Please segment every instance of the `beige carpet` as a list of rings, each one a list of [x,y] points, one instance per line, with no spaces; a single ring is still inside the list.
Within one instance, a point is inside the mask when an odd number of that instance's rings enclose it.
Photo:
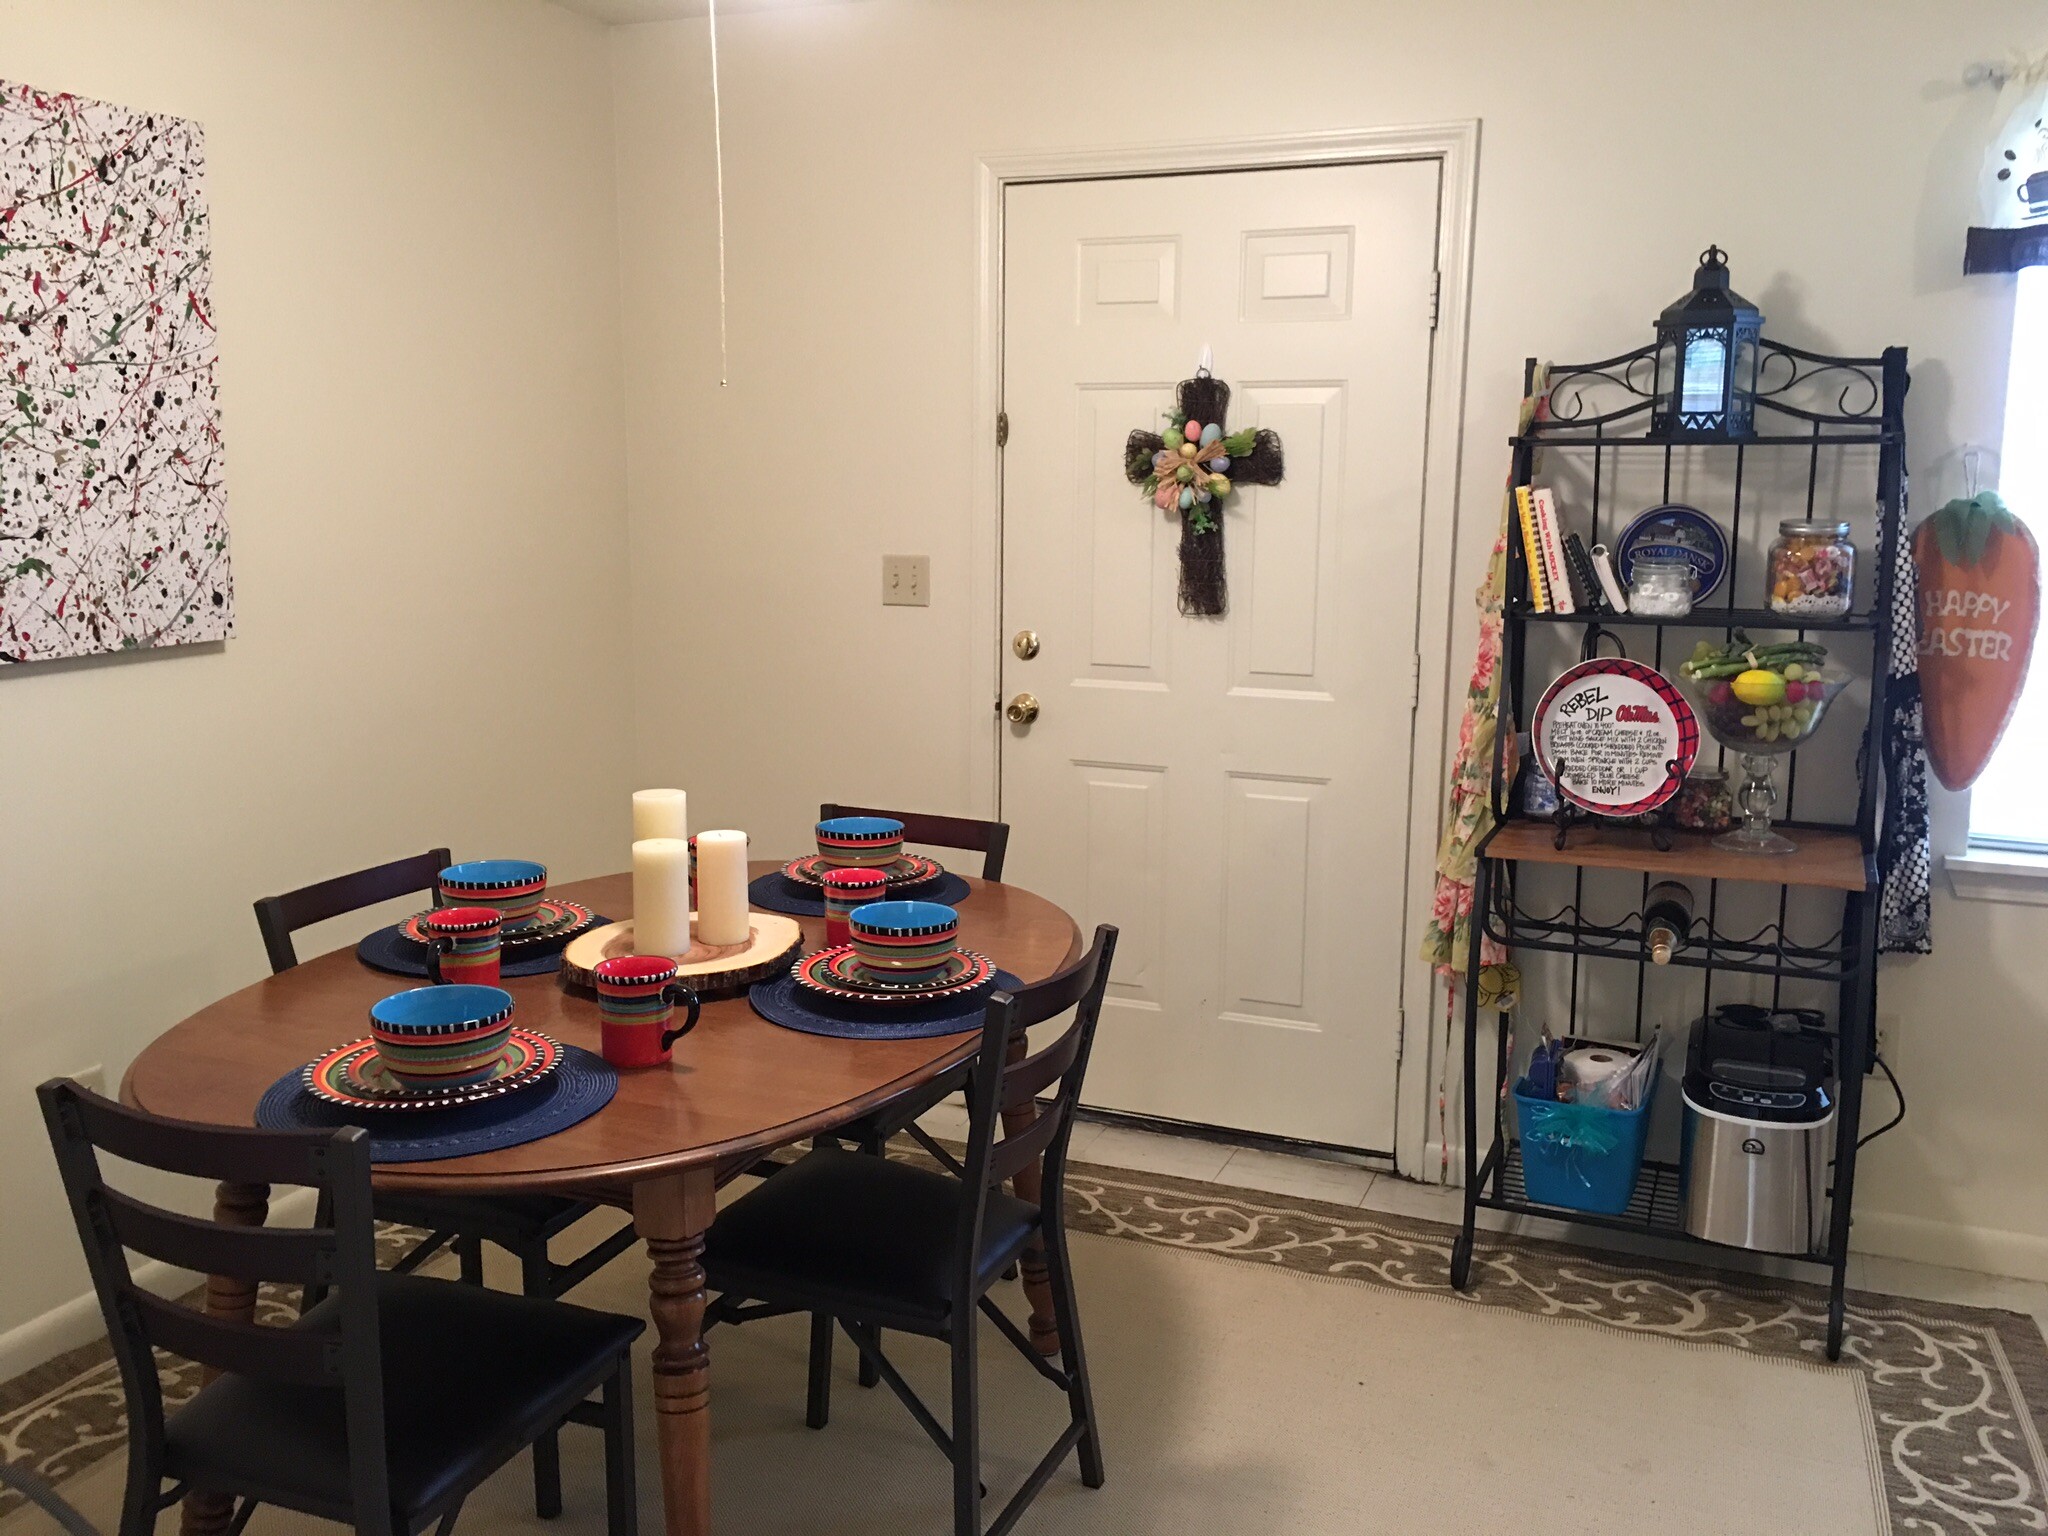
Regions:
[[[1053,1478],[1021,1529],[1125,1536],[1266,1530],[1309,1535],[1415,1531],[1864,1533],[1889,1530],[1873,1458],[1865,1372],[1645,1334],[1618,1318],[1575,1320],[1453,1299],[1439,1288],[1304,1273],[1240,1240],[1183,1252],[1198,1231],[1287,1230],[1291,1248],[1337,1217],[1311,1205],[1181,1184],[1105,1173],[1089,1200],[1098,1228],[1106,1195],[1124,1211],[1169,1209],[1181,1234],[1076,1235],[1073,1249],[1104,1434],[1109,1486],[1089,1492],[1070,1467]],[[716,1524],[721,1533],[890,1536],[950,1531],[945,1463],[884,1389],[864,1393],[854,1384],[851,1346],[840,1346],[832,1426],[820,1433],[803,1427],[803,1322],[780,1319],[713,1333]],[[986,1475],[994,1500],[1004,1499],[1061,1425],[1059,1399],[989,1330],[985,1354]],[[467,1533],[602,1532],[601,1460],[596,1432],[571,1428],[565,1443],[566,1514],[556,1523],[533,1517],[526,1464],[515,1463],[470,1501],[459,1528]],[[116,1452],[72,1479],[63,1491],[106,1531],[116,1528],[123,1456]],[[588,1304],[640,1311],[644,1270],[622,1260],[577,1293]],[[639,1411],[642,1529],[661,1530],[644,1359]],[[891,1352],[934,1403],[942,1401],[944,1352],[922,1341],[898,1340]],[[1344,1213],[1345,1227],[1371,1228],[1383,1253],[1431,1227]],[[338,1527],[265,1509],[251,1532],[333,1531]],[[37,1510],[21,1510],[0,1524],[6,1536],[53,1529]]]

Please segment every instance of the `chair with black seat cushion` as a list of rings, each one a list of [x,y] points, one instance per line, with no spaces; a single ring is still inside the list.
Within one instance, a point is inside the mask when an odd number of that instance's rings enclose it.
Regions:
[[[455,1248],[465,1281],[483,1284],[482,1244],[488,1241],[506,1250],[518,1261],[524,1295],[557,1299],[637,1242],[630,1222],[568,1263],[555,1264],[548,1249],[553,1238],[599,1208],[591,1202],[555,1195],[449,1197],[381,1194],[375,1198],[378,1219],[424,1230],[428,1235],[391,1266],[397,1273],[410,1273],[446,1245]],[[402,896],[437,892],[439,872],[453,862],[448,848],[439,849],[326,880],[285,894],[260,899],[253,905],[274,975],[299,964],[291,934],[300,928]],[[537,1512],[549,1518],[561,1509],[560,1478],[552,1433],[535,1448],[535,1492]]]
[[[584,1308],[376,1269],[368,1140],[360,1130],[281,1132],[196,1125],[139,1114],[58,1078],[38,1091],[127,1398],[129,1461],[120,1536],[148,1536],[160,1511],[193,1490],[239,1500],[228,1529],[240,1533],[258,1504],[273,1504],[349,1525],[366,1536],[410,1536],[432,1523],[446,1536],[468,1494],[522,1450],[571,1420],[604,1429],[609,1536],[636,1536],[629,1352],[644,1323]],[[107,1187],[100,1153],[161,1172],[235,1184],[308,1186],[318,1191],[320,1214],[311,1228],[242,1227],[180,1215]],[[130,1275],[129,1252],[248,1285],[296,1284],[325,1295],[289,1325],[264,1325],[211,1315],[141,1289]],[[212,1378],[186,1406],[167,1416],[153,1353],[157,1348],[205,1366]]]
[[[964,1156],[946,1173],[822,1146],[720,1212],[708,1233],[704,1264],[717,1297],[706,1324],[797,1312],[812,1314],[807,1423],[822,1429],[828,1420],[834,1321],[952,1462],[956,1536],[982,1536],[977,1334],[983,1316],[1067,1396],[1070,1423],[989,1527],[992,1536],[1008,1530],[1070,1452],[1078,1450],[1083,1483],[1101,1487],[1104,1472],[1077,1311],[1062,1208],[1068,1143],[1116,942],[1116,929],[1103,925],[1083,960],[1051,980],[989,1000],[970,1095],[970,1124]],[[1063,1353],[1058,1367],[1043,1359],[988,1293],[1032,1241],[1042,1241]],[[951,1430],[946,1430],[880,1350],[884,1329],[946,1339],[951,1351]],[[1075,1017],[1058,1038],[1016,1063],[1007,1059],[1014,1036],[1071,1008]],[[1034,1100],[1058,1085],[1027,1130],[997,1140],[1001,1111]],[[1035,1206],[1005,1193],[1004,1182],[1042,1155],[1042,1195]]]

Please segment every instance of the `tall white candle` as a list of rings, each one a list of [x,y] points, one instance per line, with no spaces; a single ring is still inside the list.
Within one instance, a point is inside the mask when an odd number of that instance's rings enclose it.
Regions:
[[[687,841],[676,837],[635,840],[632,850],[634,921],[634,950],[641,955],[682,956],[690,947],[689,847]]]
[[[681,789],[662,788],[637,791],[632,795],[633,817],[633,837],[635,841],[654,839],[687,839],[687,796]]]
[[[697,939],[706,945],[730,945],[747,943],[750,935],[746,835],[733,829],[701,832],[697,839]]]

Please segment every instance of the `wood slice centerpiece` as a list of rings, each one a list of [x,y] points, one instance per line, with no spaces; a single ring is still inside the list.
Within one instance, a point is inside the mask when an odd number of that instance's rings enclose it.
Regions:
[[[803,948],[803,933],[795,918],[757,911],[749,913],[750,937],[748,944],[713,946],[694,940],[696,913],[692,914],[693,943],[688,953],[678,957],[678,979],[706,999],[734,995],[786,968]],[[563,951],[559,974],[569,984],[586,988],[594,987],[594,967],[604,959],[636,954],[632,919],[595,928],[572,940]]]

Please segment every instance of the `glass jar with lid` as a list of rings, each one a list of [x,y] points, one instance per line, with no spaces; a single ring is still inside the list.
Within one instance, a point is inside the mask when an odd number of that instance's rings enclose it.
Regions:
[[[1640,554],[1631,563],[1628,599],[1630,612],[1654,617],[1680,617],[1691,613],[1698,576],[1692,564],[1681,557]]]
[[[1781,522],[1779,536],[1770,548],[1768,560],[1769,606],[1774,612],[1803,617],[1836,617],[1850,612],[1855,554],[1848,522],[1789,520]]]

